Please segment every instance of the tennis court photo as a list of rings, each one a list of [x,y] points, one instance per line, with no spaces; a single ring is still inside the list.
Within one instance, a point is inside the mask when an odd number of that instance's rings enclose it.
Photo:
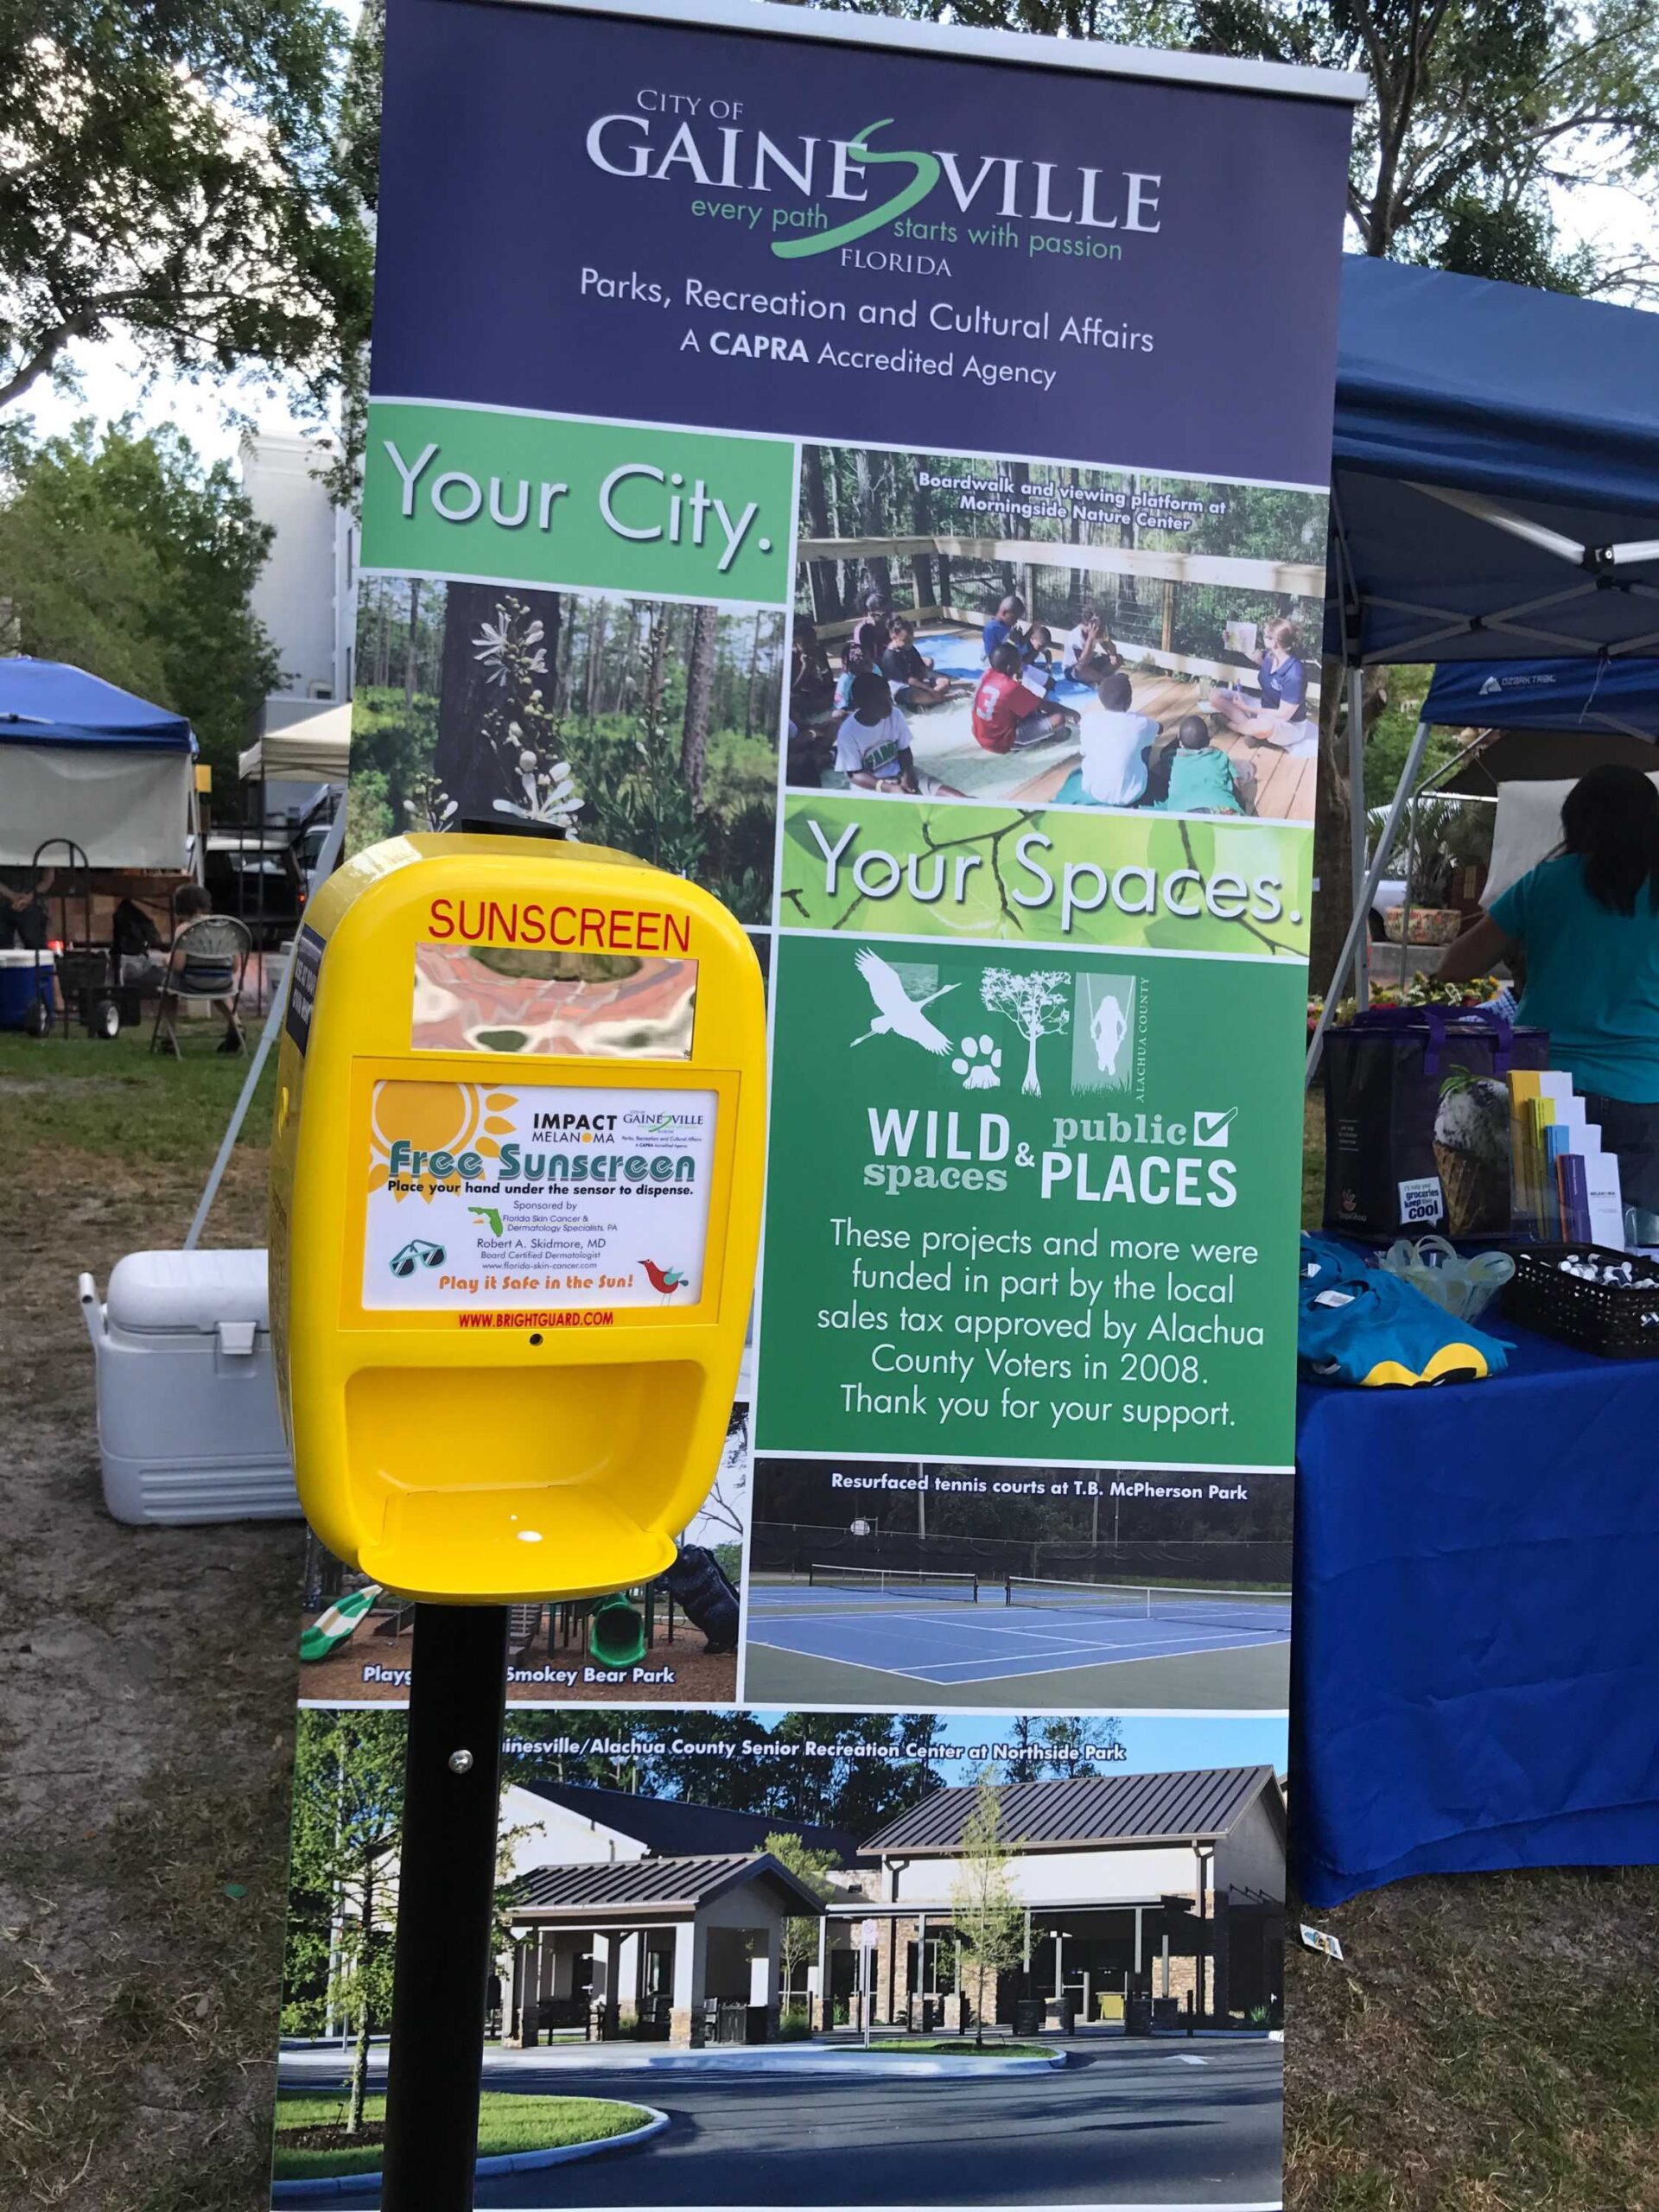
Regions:
[[[1277,1709],[1287,1704],[1291,1604],[1288,1478],[1253,1476],[1186,1485],[1122,1471],[1007,1470],[1029,1494],[1014,1498],[995,1494],[995,1471],[761,1459],[757,1467],[746,1618],[746,1696],[836,1704],[912,1700],[923,1691],[938,1704],[1099,1702],[1112,1707]],[[1180,1488],[1227,1492],[1217,1499],[1160,1495]],[[964,1493],[964,1481],[988,1475],[982,1494]],[[868,1504],[843,1505],[863,1489]]]

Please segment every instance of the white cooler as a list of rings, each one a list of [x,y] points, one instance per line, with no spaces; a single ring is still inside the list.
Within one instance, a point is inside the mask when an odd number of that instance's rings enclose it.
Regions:
[[[111,1274],[106,1302],[100,1306],[91,1274],[79,1275],[79,1292],[96,1357],[99,1428],[105,1496],[111,1515],[128,1522],[188,1523],[234,1519],[297,1517],[301,1510],[277,1407],[269,1325],[266,1253],[263,1250],[140,1251],[120,1259]]]

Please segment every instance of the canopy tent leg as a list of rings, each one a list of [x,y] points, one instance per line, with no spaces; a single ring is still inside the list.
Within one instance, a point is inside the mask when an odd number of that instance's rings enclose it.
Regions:
[[[1347,722],[1351,863],[1351,882],[1357,888],[1365,875],[1368,852],[1364,791],[1363,667],[1357,663],[1347,670]],[[1356,986],[1358,1008],[1363,1012],[1369,1004],[1370,970],[1369,928],[1356,947]]]
[[[196,1249],[278,1031],[285,1015],[289,974],[286,973],[273,988],[266,1020],[204,1190],[183,1242],[184,1251]],[[344,794],[315,866],[318,881],[327,877],[339,860],[345,834],[346,809]]]
[[[1350,969],[1360,933],[1368,928],[1370,906],[1388,855],[1392,849],[1402,813],[1414,783],[1431,726],[1420,719],[1372,859],[1356,896],[1349,928],[1307,1052],[1304,1084],[1311,1084],[1320,1060],[1324,1037]]]
[[[1401,928],[1401,983],[1402,991],[1409,978],[1408,969],[1418,850],[1418,837],[1421,792],[1414,789],[1408,800],[1405,894]]]

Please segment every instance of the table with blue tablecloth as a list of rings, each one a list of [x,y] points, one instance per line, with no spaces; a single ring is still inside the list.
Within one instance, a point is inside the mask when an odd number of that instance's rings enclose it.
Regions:
[[[1302,1894],[1317,1907],[1411,1874],[1659,1861],[1659,1360],[1608,1361],[1581,1353],[1506,1323],[1498,1309],[1483,1325],[1514,1347],[1506,1373],[1481,1382],[1408,1390],[1303,1386],[1299,1401],[1292,1810]]]

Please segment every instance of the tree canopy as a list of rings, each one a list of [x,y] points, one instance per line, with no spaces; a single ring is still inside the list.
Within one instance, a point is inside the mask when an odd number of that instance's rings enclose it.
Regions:
[[[0,602],[10,601],[13,643],[25,653],[70,663],[189,717],[207,762],[232,774],[254,709],[277,681],[276,655],[248,601],[270,540],[226,461],[207,468],[188,440],[170,427],[141,435],[129,418],[98,429],[86,420],[67,435],[38,442],[26,419],[0,427]]]
[[[1354,242],[1365,253],[1534,286],[1628,298],[1659,292],[1659,251],[1640,238],[1586,245],[1562,238],[1558,213],[1562,198],[1594,186],[1624,186],[1652,210],[1659,170],[1659,16],[1647,0],[1513,0],[1497,8],[1477,0],[948,0],[950,20],[985,28],[1004,28],[1357,71],[1370,79],[1371,95],[1357,113],[1349,201]],[[946,0],[912,0],[902,12],[934,19],[946,14]],[[1269,257],[1272,241],[1250,241],[1250,250]]]
[[[169,0],[167,6],[134,6],[130,0],[6,0],[0,7],[0,408],[17,400],[78,341],[124,337],[146,367],[224,376],[254,369],[296,378],[321,399],[366,335],[371,258],[359,192],[340,130],[342,84],[360,102],[361,85],[341,73],[346,26],[323,0]]]

